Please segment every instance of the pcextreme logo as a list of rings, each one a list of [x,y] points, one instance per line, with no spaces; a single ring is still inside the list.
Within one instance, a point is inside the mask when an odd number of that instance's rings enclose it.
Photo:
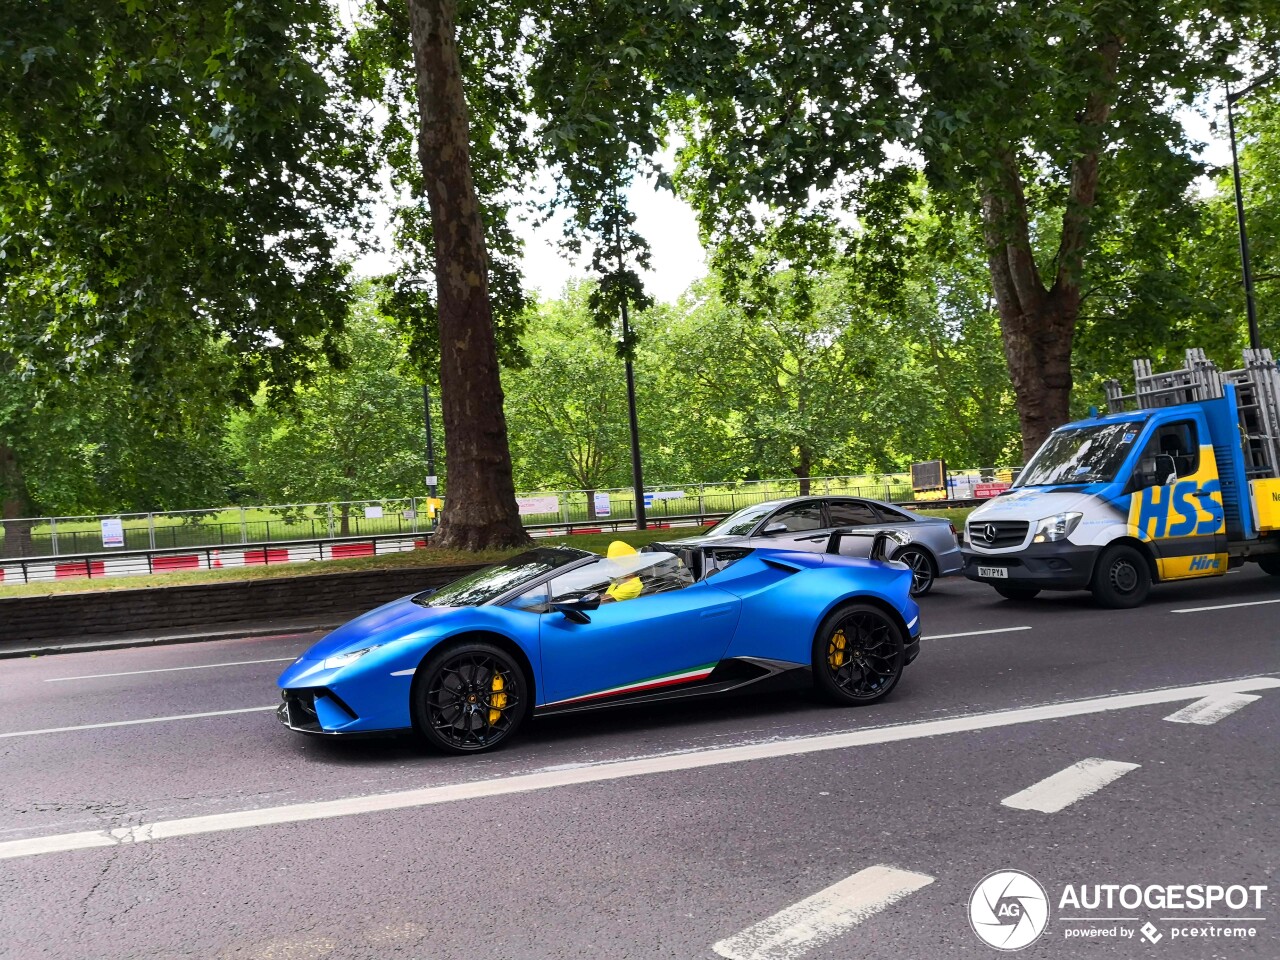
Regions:
[[[1017,870],[1002,870],[988,875],[974,888],[969,901],[969,916],[972,929],[983,942],[999,950],[1010,952],[1020,950],[1032,944],[1045,932],[1049,918],[1049,901],[1044,889],[1032,876]]]

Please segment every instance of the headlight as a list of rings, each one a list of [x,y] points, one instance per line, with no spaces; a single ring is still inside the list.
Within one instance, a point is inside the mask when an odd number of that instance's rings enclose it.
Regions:
[[[353,651],[328,658],[323,661],[323,667],[326,669],[332,669],[347,666],[366,654],[380,647],[383,644],[375,644],[370,646]]]
[[[1084,515],[1080,511],[1060,514],[1040,520],[1037,525],[1036,532],[1032,542],[1037,543],[1054,542],[1063,540],[1070,536]]]

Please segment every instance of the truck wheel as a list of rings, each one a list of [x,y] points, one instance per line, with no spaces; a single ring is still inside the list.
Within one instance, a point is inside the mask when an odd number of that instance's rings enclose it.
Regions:
[[[1259,559],[1258,564],[1264,572],[1273,576],[1280,576],[1280,556],[1265,556]]]
[[[1005,599],[1017,601],[1028,601],[1033,599],[1041,592],[1040,588],[1016,585],[999,585],[993,584],[994,589]]]
[[[1096,602],[1106,608],[1120,609],[1136,607],[1145,600],[1151,585],[1151,577],[1146,557],[1134,547],[1124,544],[1116,544],[1106,549],[1100,556],[1093,575],[1091,590]]]

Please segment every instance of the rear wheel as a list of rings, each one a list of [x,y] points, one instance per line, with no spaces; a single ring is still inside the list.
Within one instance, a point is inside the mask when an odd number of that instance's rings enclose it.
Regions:
[[[904,563],[911,569],[912,577],[912,584],[910,592],[913,597],[923,596],[929,592],[933,585],[936,578],[936,570],[933,560],[928,553],[917,547],[907,547],[897,553],[893,559]]]
[[[1137,549],[1127,544],[1116,544],[1103,551],[1094,570],[1091,590],[1097,603],[1103,607],[1119,609],[1136,607],[1144,601],[1150,590],[1151,576],[1146,557]]]
[[[521,724],[527,711],[527,680],[521,668],[507,652],[491,644],[480,642],[452,644],[434,653],[420,666],[412,694],[412,711],[416,729],[437,748],[452,753],[474,753],[494,748],[514,734]]]
[[[1258,564],[1263,571],[1273,576],[1280,576],[1280,556],[1265,556],[1259,559]]]
[[[905,664],[905,639],[901,628],[890,615],[879,608],[868,604],[852,604],[833,611],[822,623],[815,638],[813,650],[813,668],[816,689],[827,699],[842,704],[870,703],[883,698],[896,686]]]
[[[992,584],[993,588],[1005,599],[1017,601],[1028,601],[1033,599],[1041,592],[1040,588],[1027,586],[996,584]]]

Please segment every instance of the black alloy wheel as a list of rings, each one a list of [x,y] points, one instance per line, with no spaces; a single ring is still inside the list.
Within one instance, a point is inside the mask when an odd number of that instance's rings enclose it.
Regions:
[[[853,604],[839,608],[828,615],[818,630],[813,649],[813,669],[816,688],[825,698],[841,704],[869,703],[883,698],[897,685],[905,664],[905,638],[901,626],[886,611],[868,604]]]
[[[527,681],[521,668],[505,650],[487,643],[473,642],[450,645],[432,654],[419,669],[412,692],[413,719],[417,730],[439,749],[453,753],[474,753],[494,748],[511,736],[520,726],[527,711]]]
[[[912,577],[911,596],[916,597],[922,596],[928,593],[932,587],[936,578],[936,570],[932,559],[927,552],[917,547],[908,547],[901,550],[895,555],[894,560],[905,563],[911,570]]]
[[[1151,574],[1147,559],[1139,550],[1127,544],[1116,544],[1106,549],[1100,556],[1094,571],[1091,590],[1097,603],[1105,608],[1122,609],[1136,607],[1144,601],[1151,587]]]

